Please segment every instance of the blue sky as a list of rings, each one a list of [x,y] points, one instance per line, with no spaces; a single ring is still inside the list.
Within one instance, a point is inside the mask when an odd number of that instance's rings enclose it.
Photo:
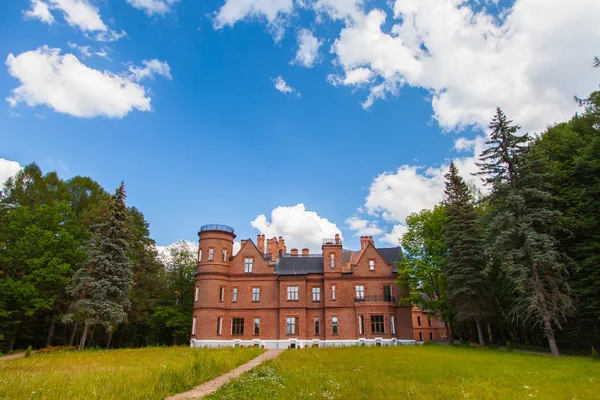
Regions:
[[[519,0],[512,2],[466,2],[454,0],[400,0],[396,2],[340,0],[233,0],[202,2],[189,0],[16,0],[0,4],[0,55],[5,61],[0,70],[0,98],[7,98],[0,108],[0,179],[33,161],[45,171],[56,170],[65,179],[77,175],[90,176],[111,191],[124,179],[130,203],[142,210],[151,225],[152,236],[163,246],[181,239],[194,240],[201,224],[224,223],[233,226],[240,239],[262,234],[284,236],[289,247],[308,247],[317,252],[320,239],[340,231],[350,249],[358,246],[358,235],[371,234],[381,246],[398,243],[406,215],[440,201],[445,169],[450,159],[456,159],[466,178],[474,168],[475,155],[483,148],[486,125],[498,105],[528,131],[540,131],[549,123],[564,121],[577,110],[572,95],[584,95],[597,88],[598,74],[590,67],[593,56],[598,54],[600,5],[597,1]]]

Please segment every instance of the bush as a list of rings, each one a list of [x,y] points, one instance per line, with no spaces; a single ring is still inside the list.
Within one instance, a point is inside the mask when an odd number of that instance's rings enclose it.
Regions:
[[[507,340],[506,343],[506,349],[508,352],[512,352],[513,350],[513,348],[511,342]]]
[[[74,346],[49,346],[36,351],[39,353],[48,353],[58,351],[74,351],[78,349]]]
[[[591,346],[591,356],[592,360],[600,360],[600,356],[599,355],[594,347],[595,346]]]
[[[29,345],[25,352],[25,356],[26,358],[30,357],[32,351],[32,347],[33,346]]]

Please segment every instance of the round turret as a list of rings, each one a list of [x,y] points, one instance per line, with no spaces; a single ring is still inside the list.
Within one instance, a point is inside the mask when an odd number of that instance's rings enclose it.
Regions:
[[[233,229],[226,225],[211,224],[202,226],[198,233],[199,239],[198,262],[199,268],[211,270],[229,266],[229,259],[232,255],[234,240],[236,236]]]

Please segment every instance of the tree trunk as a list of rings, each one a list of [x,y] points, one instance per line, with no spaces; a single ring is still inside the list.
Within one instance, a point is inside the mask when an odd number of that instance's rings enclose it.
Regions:
[[[70,336],[69,342],[69,346],[73,346],[74,344],[75,337],[77,330],[78,326],[78,322],[75,322]]]
[[[111,330],[108,335],[108,340],[107,342],[106,349],[109,349],[110,347],[113,335],[113,330]]]
[[[453,344],[453,340],[452,331],[451,325],[448,322],[444,322],[447,334],[447,339],[449,344]]]
[[[84,329],[81,340],[80,339],[79,349],[80,351],[84,349],[87,335],[88,331],[89,325],[88,321],[86,320],[84,325]]]
[[[549,315],[545,315],[544,318],[544,328],[548,341],[552,356],[556,357],[560,357],[560,355],[555,339],[554,331],[551,324]]]
[[[55,323],[53,319],[52,321],[49,330],[45,348],[46,347],[48,347],[52,346],[52,344],[55,328]]]
[[[94,325],[90,334],[89,335],[89,339],[87,345],[89,347],[91,347],[92,343],[93,343],[94,335],[96,332],[96,326]]]
[[[480,321],[477,318],[475,322],[476,324],[477,332],[479,340],[481,347],[485,347],[485,343],[483,335],[483,333]]]
[[[17,324],[15,328],[14,333],[9,342],[7,350],[9,352],[13,350],[18,336],[19,328],[20,324]]]
[[[492,330],[490,324],[487,324],[487,328],[488,334],[489,343],[493,343],[493,339]]]

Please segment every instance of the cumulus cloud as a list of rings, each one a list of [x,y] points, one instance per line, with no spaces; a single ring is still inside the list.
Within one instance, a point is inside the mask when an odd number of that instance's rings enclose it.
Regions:
[[[43,22],[51,24],[54,20],[50,10],[57,10],[61,12],[66,22],[72,27],[76,27],[86,34],[98,41],[114,41],[119,39],[126,35],[125,31],[117,32],[109,28],[102,20],[98,8],[88,0],[45,0],[31,0],[31,10],[25,12],[25,17],[38,19]]]
[[[30,106],[45,105],[61,113],[87,118],[102,116],[110,118],[122,118],[133,110],[147,111],[151,109],[150,100],[145,88],[130,76],[116,74],[91,68],[81,63],[77,57],[71,54],[62,54],[60,49],[43,46],[36,50],[28,51],[15,56],[10,53],[6,60],[9,74],[20,81],[20,86],[12,90],[11,95],[6,99],[12,107],[22,102]]]
[[[269,222],[264,214],[257,216],[255,220],[251,222],[252,226],[257,229],[268,238],[281,236],[285,239],[287,248],[310,248],[313,252],[320,251],[323,238],[334,238],[336,233],[342,234],[336,225],[325,218],[319,216],[316,212],[306,210],[305,205],[301,203],[294,206],[280,206],[271,211],[271,221]]]
[[[82,59],[85,58],[92,56],[91,47],[92,46],[87,46],[79,45],[70,41],[69,40],[68,45],[70,48],[78,50]]]
[[[294,88],[290,87],[284,79],[280,76],[276,77],[278,78],[272,78],[272,81],[276,90],[277,90],[284,94],[290,94],[296,92],[299,96],[299,94]]]
[[[31,9],[24,12],[25,18],[32,19],[37,19],[45,23],[50,24],[54,23],[54,17],[50,12],[48,4],[41,0],[31,0]]]
[[[373,9],[366,13],[360,11],[358,4],[351,1],[330,1],[333,15],[352,14],[331,48],[341,69],[369,68],[378,77],[372,81],[368,99],[362,105],[367,108],[377,99],[397,95],[402,84],[424,88],[430,91],[434,117],[444,129],[458,129],[471,125],[484,129],[493,114],[496,106],[501,106],[510,117],[523,126],[524,131],[540,131],[549,123],[569,118],[575,112],[576,106],[572,100],[574,94],[585,95],[595,88],[597,79],[590,66],[590,59],[596,52],[600,34],[597,23],[600,13],[600,2],[593,0],[566,2],[559,0],[518,0],[499,17],[491,14],[484,8],[476,12],[465,0],[396,0],[393,4],[392,20],[382,9]],[[391,20],[391,29],[385,28]]]
[[[355,231],[355,236],[368,236],[379,235],[383,233],[382,229],[378,227],[376,221],[369,221],[365,219],[362,219],[355,215],[345,220],[350,230]]]
[[[318,59],[319,49],[323,42],[317,39],[309,29],[301,29],[298,34],[297,38],[298,44],[298,49],[292,63],[304,66],[304,67],[311,68]]]
[[[8,178],[13,176],[22,169],[22,168],[18,162],[7,160],[3,158],[0,158],[0,190],[3,187],[5,182]]]
[[[224,4],[215,15],[213,22],[215,29],[220,29],[226,26],[233,26],[236,22],[248,19],[255,18],[266,22],[276,41],[279,41],[283,35],[287,17],[292,13],[294,6],[293,0],[226,0]]]
[[[172,11],[172,6],[180,0],[127,0],[128,3],[135,8],[144,11],[148,16],[152,16],[154,14],[164,15],[166,13]]]
[[[158,251],[160,259],[166,264],[170,261],[170,251],[179,241],[165,246],[157,245],[156,250]],[[199,244],[198,241],[182,240],[189,248],[194,254],[198,253]],[[241,246],[241,241],[234,241],[232,251],[232,255],[237,254]]]
[[[334,86],[342,85],[349,86],[359,86],[370,82],[373,76],[373,72],[369,69],[360,67],[350,70],[344,72],[345,76],[342,76],[334,74],[328,74],[328,82]]]
[[[146,78],[150,78],[153,79],[155,75],[159,75],[164,77],[168,79],[172,79],[170,67],[167,62],[163,62],[156,59],[142,61],[143,67],[133,65],[128,68],[132,80],[134,80],[138,82]]]
[[[395,224],[391,232],[384,235],[380,238],[381,241],[390,244],[394,246],[400,246],[400,241],[405,233],[406,233],[408,229],[405,225],[401,224]]]

